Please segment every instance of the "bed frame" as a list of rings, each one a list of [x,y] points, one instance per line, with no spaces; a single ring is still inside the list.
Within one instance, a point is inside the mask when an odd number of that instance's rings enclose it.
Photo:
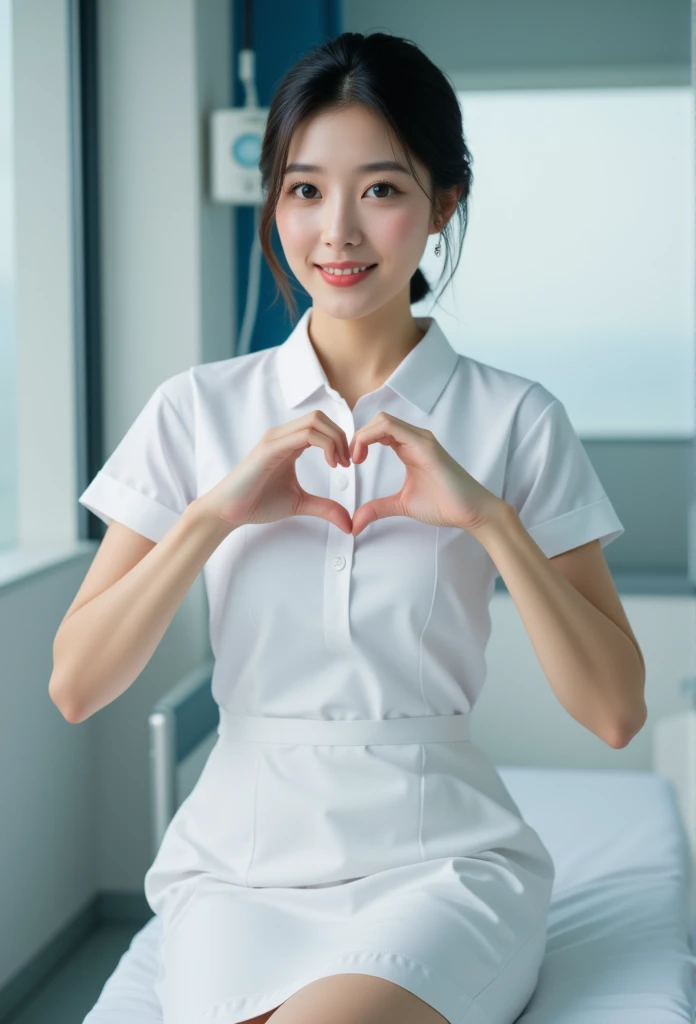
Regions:
[[[177,808],[177,769],[183,760],[219,726],[219,708],[212,695],[211,687],[214,661],[208,660],[182,679],[155,704],[148,718],[150,769],[151,837],[153,858],[157,853],[167,827]]]
[[[660,719],[654,724],[652,747],[652,767],[654,772],[669,779],[674,785],[691,852],[693,878],[696,883],[696,676],[682,678],[679,690],[689,697],[692,707]],[[696,948],[696,884],[692,887],[690,911],[691,936]]]

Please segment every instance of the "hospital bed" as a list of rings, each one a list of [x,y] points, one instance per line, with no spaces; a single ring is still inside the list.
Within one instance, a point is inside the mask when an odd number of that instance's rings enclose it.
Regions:
[[[675,1024],[696,1021],[696,962],[692,897],[693,851],[673,780],[652,771],[555,769],[496,766],[525,819],[536,830],[552,856],[557,870],[548,920],[547,947],[536,989],[518,1020],[519,1024]],[[153,858],[177,806],[177,775],[179,766],[219,725],[219,712],[211,693],[212,662],[208,662],[177,684],[150,712],[149,723]],[[155,915],[135,935],[83,1024],[162,1024],[162,1013],[153,987],[161,925]]]

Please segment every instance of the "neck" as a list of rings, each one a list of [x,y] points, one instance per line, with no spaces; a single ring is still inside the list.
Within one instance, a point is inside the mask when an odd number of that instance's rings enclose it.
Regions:
[[[425,335],[407,308],[400,317],[395,317],[392,310],[386,314],[381,310],[362,319],[336,319],[313,306],[307,329],[310,340],[331,386],[342,394],[374,390],[384,382]]]

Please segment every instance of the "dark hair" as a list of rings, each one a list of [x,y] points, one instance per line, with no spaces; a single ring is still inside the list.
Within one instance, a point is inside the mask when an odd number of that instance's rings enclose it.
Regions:
[[[284,75],[271,101],[259,162],[264,200],[259,229],[260,244],[278,286],[276,301],[281,292],[291,316],[296,318],[297,308],[288,279],[272,248],[271,235],[293,130],[306,118],[324,111],[362,105],[383,117],[402,145],[415,181],[419,181],[410,156],[411,151],[429,169],[435,197],[430,196],[432,213],[441,192],[462,186],[456,209],[461,229],[458,253],[449,280],[458,266],[468,220],[468,198],[473,180],[472,158],[464,140],[461,112],[457,96],[447,76],[410,40],[380,32],[369,34],[346,32],[308,51]],[[430,292],[430,286],[419,267],[410,281],[410,303],[418,302]],[[444,227],[445,255],[443,275],[450,257],[449,223]]]

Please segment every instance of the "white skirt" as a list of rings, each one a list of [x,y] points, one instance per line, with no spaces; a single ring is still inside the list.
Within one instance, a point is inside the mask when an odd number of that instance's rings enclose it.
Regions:
[[[525,822],[492,763],[469,739],[469,714],[354,721],[237,716],[221,710],[217,741],[190,796],[179,806],[145,879],[146,899],[163,924],[156,989],[166,1024],[235,1024],[273,1009],[310,982],[337,973],[360,973],[383,977],[416,994],[452,1024],[513,1024],[534,992],[545,951],[547,917],[555,872],[553,861],[536,832]]]

